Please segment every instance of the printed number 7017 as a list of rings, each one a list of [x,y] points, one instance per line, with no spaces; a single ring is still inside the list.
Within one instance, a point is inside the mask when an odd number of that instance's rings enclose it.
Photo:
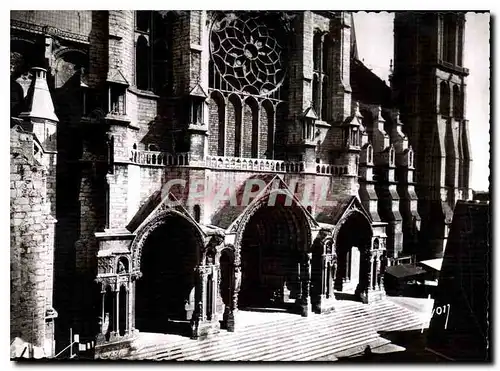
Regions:
[[[432,310],[431,315],[431,319],[435,314],[437,315],[446,314],[446,319],[444,329],[447,329],[447,325],[451,307],[450,304],[445,304],[447,305],[439,306],[437,307]],[[423,333],[425,324],[425,322],[422,326],[421,333]]]

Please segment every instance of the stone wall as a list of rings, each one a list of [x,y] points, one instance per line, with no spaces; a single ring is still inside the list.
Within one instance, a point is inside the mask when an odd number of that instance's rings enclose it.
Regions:
[[[251,179],[262,179],[266,185],[274,176],[273,172],[266,173],[266,179],[262,178],[263,173],[248,171],[207,170],[199,170],[179,167],[166,170],[163,185],[172,180],[171,187],[163,187],[164,198],[168,191],[172,192],[181,203],[192,214],[194,205],[199,205],[201,209],[201,223],[218,225],[224,213],[238,214],[244,211],[246,204],[244,200],[251,202],[254,198],[256,193],[251,193],[251,184],[259,184],[257,180],[251,183]],[[290,190],[305,207],[311,206],[314,215],[320,213],[323,208],[331,207],[332,203],[349,196],[357,195],[359,188],[355,177],[349,176],[334,177],[311,174],[303,174],[284,173],[283,180]],[[183,179],[186,184],[174,184],[175,179]],[[251,198],[244,198],[244,189],[247,189]],[[257,188],[253,188],[253,192],[257,192]]]
[[[53,254],[54,220],[51,216],[47,193],[47,176],[46,169],[34,157],[34,136],[15,126],[11,131],[10,183],[11,195],[10,211],[11,215],[11,323],[11,340],[18,337],[36,347],[43,348],[46,356],[50,356],[53,351],[53,323],[46,320],[46,314],[52,307],[53,285]]]

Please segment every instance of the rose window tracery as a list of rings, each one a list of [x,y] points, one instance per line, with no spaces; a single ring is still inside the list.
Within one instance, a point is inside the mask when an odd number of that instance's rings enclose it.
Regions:
[[[213,24],[211,32],[211,57],[216,68],[224,80],[235,90],[258,95],[266,95],[277,89],[283,82],[286,72],[284,53],[285,49],[278,36],[278,32],[271,27],[257,14],[246,13],[239,15],[232,13],[218,18]]]

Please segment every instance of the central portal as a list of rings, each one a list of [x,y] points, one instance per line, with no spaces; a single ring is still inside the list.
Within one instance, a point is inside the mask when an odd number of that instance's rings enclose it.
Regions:
[[[240,308],[244,309],[269,308],[291,310],[299,299],[301,294],[300,271],[300,259],[303,253],[303,247],[306,241],[305,236],[306,225],[298,223],[301,216],[299,206],[286,206],[279,204],[275,206],[264,206],[252,215],[247,224],[243,234],[241,249],[242,279],[241,288],[239,295]]]
[[[155,229],[147,238],[142,251],[141,262],[141,269],[143,276],[136,282],[136,328],[144,332],[154,332],[171,333],[188,336],[190,335],[190,323],[196,303],[201,299],[195,296],[196,279],[195,270],[198,263],[198,244],[196,238],[198,232],[193,225],[182,217],[175,215],[171,215],[166,218],[164,223]]]

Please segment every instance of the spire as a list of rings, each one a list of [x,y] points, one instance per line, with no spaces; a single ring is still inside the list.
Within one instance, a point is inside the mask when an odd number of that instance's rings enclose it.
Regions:
[[[25,118],[34,118],[50,120],[55,122],[59,121],[55,113],[53,103],[46,79],[46,69],[35,67],[32,70],[32,81],[27,96],[27,104],[28,110],[20,114],[20,117]]]

